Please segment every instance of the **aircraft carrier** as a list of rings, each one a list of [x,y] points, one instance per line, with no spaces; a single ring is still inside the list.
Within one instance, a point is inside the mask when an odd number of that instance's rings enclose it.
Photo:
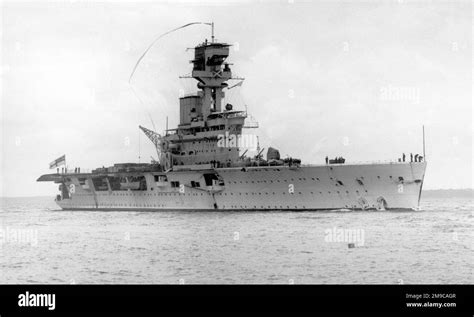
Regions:
[[[229,55],[229,44],[216,42],[213,35],[212,40],[203,42],[195,47],[191,77],[197,80],[198,91],[194,94],[184,96],[179,99],[180,124],[174,129],[167,129],[161,134],[141,126],[140,128],[152,142],[159,157],[150,163],[122,163],[96,169],[86,173],[77,168],[73,170],[59,168],[66,158],[61,158],[51,163],[49,167],[57,169],[55,173],[42,175],[37,181],[51,181],[60,185],[55,201],[63,210],[138,210],[149,211],[172,210],[199,211],[259,211],[282,210],[300,211],[307,210],[365,210],[418,209],[426,166],[425,159],[421,156],[414,159],[401,159],[386,163],[351,163],[342,158],[326,160],[326,164],[305,164],[295,158],[281,158],[278,149],[268,148],[265,158],[260,147],[255,155],[248,157],[237,141],[241,136],[248,116],[247,111],[234,109],[233,105],[224,103],[225,92],[231,88],[227,82],[233,79],[230,63],[226,61]]]

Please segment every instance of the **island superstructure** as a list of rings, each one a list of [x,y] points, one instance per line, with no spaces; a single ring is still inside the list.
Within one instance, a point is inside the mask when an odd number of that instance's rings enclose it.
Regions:
[[[260,151],[254,156],[248,156],[237,141],[241,136],[247,117],[247,111],[235,110],[233,105],[224,103],[225,92],[232,77],[231,64],[227,62],[230,45],[206,40],[194,48],[194,58],[191,62],[193,67],[191,77],[197,81],[197,93],[179,98],[179,125],[174,129],[167,129],[164,134],[139,126],[155,146],[158,158],[150,163],[122,163],[109,167],[98,168],[88,173],[75,170],[42,175],[37,181],[52,181],[59,184],[59,192],[56,196],[56,202],[63,210],[185,210],[189,211],[222,210],[264,211],[273,210],[324,210],[347,209],[354,210],[385,209],[418,209],[426,166],[425,160],[358,164],[337,160],[320,165],[302,164],[299,159],[289,158],[282,159],[278,150],[268,147],[265,159]]]

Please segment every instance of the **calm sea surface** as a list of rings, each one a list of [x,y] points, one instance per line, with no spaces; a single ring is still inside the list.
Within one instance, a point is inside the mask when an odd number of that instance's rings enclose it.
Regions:
[[[474,204],[472,198],[423,198],[422,211],[404,212],[387,211],[353,212],[344,211],[332,212],[67,212],[59,210],[51,197],[34,198],[2,198],[0,213],[0,283],[169,283],[173,284],[216,283],[333,283],[337,284],[366,283],[425,283],[474,283],[473,267],[474,259]]]

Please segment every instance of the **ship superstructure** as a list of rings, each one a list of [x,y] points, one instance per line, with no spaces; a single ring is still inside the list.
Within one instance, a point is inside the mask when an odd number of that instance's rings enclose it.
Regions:
[[[231,143],[228,139],[237,139],[241,136],[248,112],[235,110],[232,104],[223,104],[225,92],[232,77],[231,64],[227,62],[230,45],[207,40],[194,48],[192,76],[197,82],[197,93],[179,98],[179,124],[176,129],[169,129],[161,134],[141,126],[140,128],[154,144],[158,157],[156,162],[141,164],[132,163],[116,164],[112,167],[96,169],[89,173],[82,173],[77,169],[73,172],[66,171],[41,176],[37,181],[53,181],[60,186],[55,200],[61,208],[71,210],[320,210],[343,209],[418,209],[426,165],[423,160],[382,163],[352,164],[340,159],[320,165],[301,164],[300,160],[292,158],[281,159],[278,149],[269,148],[265,160],[261,150],[253,158],[245,155],[237,142]]]
[[[240,157],[238,147],[226,148],[217,146],[219,137],[225,134],[237,136],[241,135],[246,115],[245,111],[235,111],[230,103],[223,106],[224,90],[228,86],[227,81],[232,78],[230,66],[226,61],[229,54],[229,45],[224,43],[205,42],[194,48],[192,77],[198,81],[197,86],[199,90],[196,94],[181,97],[179,101],[180,113],[180,123],[176,129],[166,131],[166,135],[161,138],[159,160],[165,168],[178,165],[211,164],[216,167],[231,166],[235,165]],[[150,138],[151,131],[141,127]]]

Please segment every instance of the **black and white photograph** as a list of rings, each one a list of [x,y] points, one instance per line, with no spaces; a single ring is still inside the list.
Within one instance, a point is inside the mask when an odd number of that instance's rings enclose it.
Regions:
[[[205,285],[214,290],[228,286],[301,288],[363,286],[368,288],[385,286],[401,294],[391,309],[411,313],[441,313],[474,312],[454,286],[465,287],[474,284],[473,95],[473,4],[471,0],[233,1],[100,1],[92,0],[23,1],[3,0],[1,6],[0,265],[0,314],[64,311],[59,289],[47,291],[49,285],[78,291],[83,286],[167,286],[178,292]],[[409,290],[409,285],[428,287],[425,293]],[[75,311],[75,303],[68,298],[68,311]],[[33,287],[45,286],[41,295]]]

